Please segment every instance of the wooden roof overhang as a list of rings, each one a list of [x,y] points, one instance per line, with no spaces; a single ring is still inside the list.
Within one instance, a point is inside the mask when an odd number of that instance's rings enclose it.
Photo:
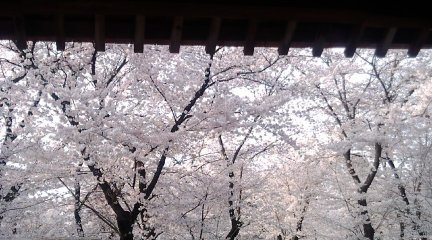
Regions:
[[[291,47],[311,47],[314,56],[320,56],[324,48],[335,47],[344,47],[346,56],[351,58],[357,48],[374,48],[377,56],[384,57],[390,48],[407,49],[410,56],[416,56],[421,48],[432,48],[432,37],[430,33],[432,22],[432,15],[426,1],[418,2],[394,1],[390,4],[380,5],[376,2],[356,1],[322,1],[244,0],[217,0],[211,1],[197,0],[23,0],[8,0],[0,3],[0,39],[14,40],[19,48],[26,48],[26,41],[55,41],[59,50],[65,49],[65,42],[94,42],[97,51],[104,51],[106,43],[133,43],[135,52],[143,52],[143,44],[152,44],[169,45],[170,52],[177,53],[182,45],[198,45],[205,46],[208,53],[214,52],[216,46],[244,46],[244,55],[252,55],[255,47],[277,47],[279,54],[286,55]]]

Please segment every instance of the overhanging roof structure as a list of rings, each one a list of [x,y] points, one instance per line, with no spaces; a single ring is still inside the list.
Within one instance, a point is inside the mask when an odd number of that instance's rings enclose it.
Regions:
[[[214,52],[216,46],[243,46],[245,55],[252,55],[255,47],[277,47],[280,55],[287,54],[290,47],[312,47],[314,56],[320,56],[324,48],[333,47],[344,47],[346,57],[352,56],[357,48],[375,48],[377,56],[385,56],[389,48],[399,48],[408,49],[409,56],[416,56],[421,48],[432,48],[432,38],[430,34],[432,18],[427,2],[394,1],[383,6],[376,2],[356,1],[343,1],[305,0],[301,1],[277,0],[216,0],[210,1],[200,0],[17,0],[7,0],[0,3],[0,39],[7,39],[16,41],[18,47],[25,48],[27,40],[38,41],[55,41],[59,50],[65,49],[65,42],[94,42],[97,51],[103,51],[106,43],[133,43],[135,52],[143,52],[143,44],[158,44],[169,45],[170,52],[178,52],[181,45],[205,45],[208,53]]]

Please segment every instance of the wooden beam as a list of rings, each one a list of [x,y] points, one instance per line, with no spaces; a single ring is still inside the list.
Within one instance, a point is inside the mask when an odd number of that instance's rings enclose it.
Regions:
[[[419,30],[418,34],[415,39],[410,46],[408,50],[408,56],[411,57],[416,57],[418,54],[420,50],[426,42],[430,34],[430,28],[424,28],[420,30]]]
[[[288,21],[286,26],[283,40],[281,42],[279,48],[278,46],[278,51],[279,55],[287,55],[294,35],[297,24],[297,22],[295,21]]]
[[[392,27],[387,29],[385,35],[383,39],[379,44],[376,49],[375,54],[378,57],[385,57],[393,41],[395,35],[397,31],[397,29],[396,27]]]
[[[56,46],[58,51],[64,51],[65,49],[65,39],[64,20],[64,16],[62,15],[57,15],[56,18]]]
[[[344,53],[345,57],[349,57],[349,58],[353,57],[353,56],[356,51],[356,50],[365,30],[366,26],[364,23],[361,23],[353,28],[348,40]]]
[[[249,22],[245,40],[244,49],[243,51],[245,56],[252,56],[254,52],[255,42],[256,35],[257,29],[257,24],[256,20],[250,20]]]
[[[169,49],[170,53],[179,53],[180,49],[181,40],[183,25],[183,17],[178,17],[178,16],[174,18],[171,34],[171,37]]]
[[[129,0],[125,1],[115,0],[75,0],[71,1],[49,0],[19,0],[17,1],[2,1],[2,10],[0,14],[6,15],[21,12],[25,12],[31,15],[45,15],[55,12],[66,12],[70,15],[81,14],[85,15],[92,14],[97,11],[106,15],[126,15],[133,16],[138,13],[143,15],[166,16],[204,17],[220,15],[220,17],[246,19],[253,17],[283,19],[289,16],[305,19],[309,22],[316,22],[321,21],[326,22],[355,23],[360,17],[367,16],[373,19],[376,24],[385,23],[392,21],[408,26],[423,22],[431,17],[426,0],[422,3],[417,2],[409,4],[403,2],[399,3],[395,1],[390,5],[373,5],[374,11],[355,1],[345,1],[338,3],[331,1],[316,0],[312,1],[284,1],[278,0],[256,1],[209,1],[198,0],[178,1],[145,1]]]
[[[211,22],[210,28],[208,36],[206,45],[205,50],[207,54],[214,54],[216,49],[217,41],[219,37],[220,30],[221,24],[221,18],[213,18]]]
[[[95,49],[98,51],[105,51],[105,16],[100,14],[96,14],[95,17]]]
[[[180,36],[179,45],[200,45],[206,48],[206,52],[214,52],[217,46],[226,46],[245,47],[246,54],[253,54],[253,47],[277,47],[279,54],[289,54],[289,48],[314,48],[315,55],[319,55],[323,48],[332,47],[344,47],[347,58],[352,56],[358,48],[386,48],[383,43],[387,29],[394,27],[398,29],[389,48],[407,49],[410,56],[416,56],[421,48],[432,48],[432,37],[426,29],[432,27],[430,15],[408,14],[392,10],[390,15],[377,11],[372,14],[359,6],[358,15],[349,14],[336,4],[324,9],[305,6],[303,10],[295,4],[277,1],[271,6],[266,3],[254,4],[253,12],[250,5],[227,3],[233,7],[219,12],[211,8],[215,6],[223,10],[219,4],[211,4],[193,0],[194,4],[187,4],[180,1],[173,1],[174,7],[164,11],[164,2],[146,3],[139,1],[128,1],[127,7],[117,8],[115,4],[100,3],[95,0],[89,0],[95,4],[84,4],[87,0],[77,0],[54,4],[55,0],[25,0],[26,8],[21,11],[12,11],[7,5],[14,6],[19,10],[18,1],[7,1],[0,12],[0,37],[18,42],[21,48],[25,47],[25,41],[54,41],[59,45],[59,49],[63,48],[63,41],[92,42],[101,50],[104,42],[133,44],[136,52],[141,52],[145,47],[139,45],[150,44],[171,45],[172,50],[176,53],[176,31],[172,32],[174,18],[181,15],[184,19],[184,29],[177,32]],[[251,32],[248,22],[249,19],[256,19],[258,28],[254,37],[249,33],[249,40],[246,44],[247,31]],[[105,18],[103,31],[96,32],[99,28],[96,19],[97,13]],[[326,36],[318,34],[322,24],[327,24],[332,28]],[[139,26],[138,15],[145,17],[142,30]],[[208,15],[204,15],[203,11],[195,11],[197,8],[206,11],[214,10]],[[262,16],[258,10],[262,10],[268,12]],[[58,15],[64,15],[64,20],[57,19]],[[54,3],[45,5],[45,1]],[[360,26],[364,22],[367,27]],[[145,36],[140,35],[140,29]],[[40,1],[39,5],[33,1]],[[401,10],[407,10],[401,6]]]
[[[145,28],[145,17],[141,15],[139,15],[135,17],[135,31],[134,48],[134,52],[137,53],[143,53],[144,48]]]
[[[317,37],[314,43],[313,44],[312,53],[313,57],[320,57],[323,51],[325,42],[326,41],[325,39],[327,34],[329,30],[329,26],[327,24],[323,24],[319,29],[317,33]]]
[[[14,17],[13,21],[14,21],[15,40],[16,45],[19,50],[22,50],[27,48],[26,38],[25,23],[24,17],[20,16],[16,16],[18,17]]]

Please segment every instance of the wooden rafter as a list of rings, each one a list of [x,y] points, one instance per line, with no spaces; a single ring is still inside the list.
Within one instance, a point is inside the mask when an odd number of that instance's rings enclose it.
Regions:
[[[244,47],[244,51],[243,49],[244,55],[250,56],[253,55],[254,51],[256,34],[257,30],[257,21],[253,19],[249,21],[246,36]]]
[[[322,24],[322,25],[319,29],[315,42],[313,43],[312,54],[315,57],[320,57],[323,51],[325,42],[326,40],[326,35],[328,34],[329,30],[329,26],[326,24]]]
[[[171,53],[179,53],[180,49],[182,33],[183,25],[183,17],[178,17],[175,17],[173,23],[171,33],[171,41],[169,47],[170,54]]]
[[[416,57],[421,49],[423,48],[427,40],[430,35],[430,28],[423,28],[418,31],[418,35],[417,36],[414,40],[410,46],[408,50],[408,55],[411,57]]]
[[[27,47],[26,40],[25,21],[25,20],[22,16],[18,16],[14,18],[14,27],[16,46],[17,44],[18,49],[24,49]]]
[[[96,14],[98,15],[95,15],[95,49],[98,51],[105,51],[105,16],[100,14]]]
[[[207,41],[205,49],[207,54],[214,54],[215,52],[216,47],[221,25],[221,18],[213,18],[211,22]]]
[[[297,24],[297,22],[292,20],[287,22],[285,31],[284,36],[282,40],[278,49],[278,53],[281,55],[287,55],[290,48],[291,44],[295,31]]]
[[[392,43],[397,31],[397,28],[395,27],[391,27],[386,30],[385,35],[382,41],[377,47],[375,53],[376,56],[379,57],[385,57],[386,54]]]
[[[364,23],[360,23],[362,24],[357,25],[353,28],[348,40],[344,53],[346,57],[353,57],[354,53],[355,53],[359,43],[363,35],[366,26]]]
[[[135,19],[135,29],[134,52],[137,53],[142,53],[143,51],[144,46],[145,30],[145,17],[141,15],[137,15]]]
[[[57,50],[63,51],[65,48],[65,39],[64,20],[64,15],[57,15],[56,18],[57,31],[56,32],[56,42]]]

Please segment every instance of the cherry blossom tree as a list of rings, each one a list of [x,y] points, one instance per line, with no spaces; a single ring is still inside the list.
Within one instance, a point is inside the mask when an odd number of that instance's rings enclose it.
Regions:
[[[146,46],[143,54],[135,54],[128,45],[108,45],[105,52],[97,52],[91,43],[67,43],[64,51],[58,51],[53,43],[29,42],[25,50],[18,50],[12,42],[1,42],[0,75],[1,88],[0,217],[1,237],[97,237],[107,239],[307,239],[426,239],[431,231],[431,120],[431,77],[430,52],[424,52],[415,59],[407,58],[402,51],[390,51],[387,57],[380,59],[367,50],[358,51],[352,59],[345,58],[340,50],[326,50],[321,58],[313,58],[307,49],[292,50],[288,56],[279,56],[274,49],[256,49],[254,57],[243,56],[241,49],[225,47],[208,56],[201,47],[184,47],[179,54],[170,54],[165,46]]]

